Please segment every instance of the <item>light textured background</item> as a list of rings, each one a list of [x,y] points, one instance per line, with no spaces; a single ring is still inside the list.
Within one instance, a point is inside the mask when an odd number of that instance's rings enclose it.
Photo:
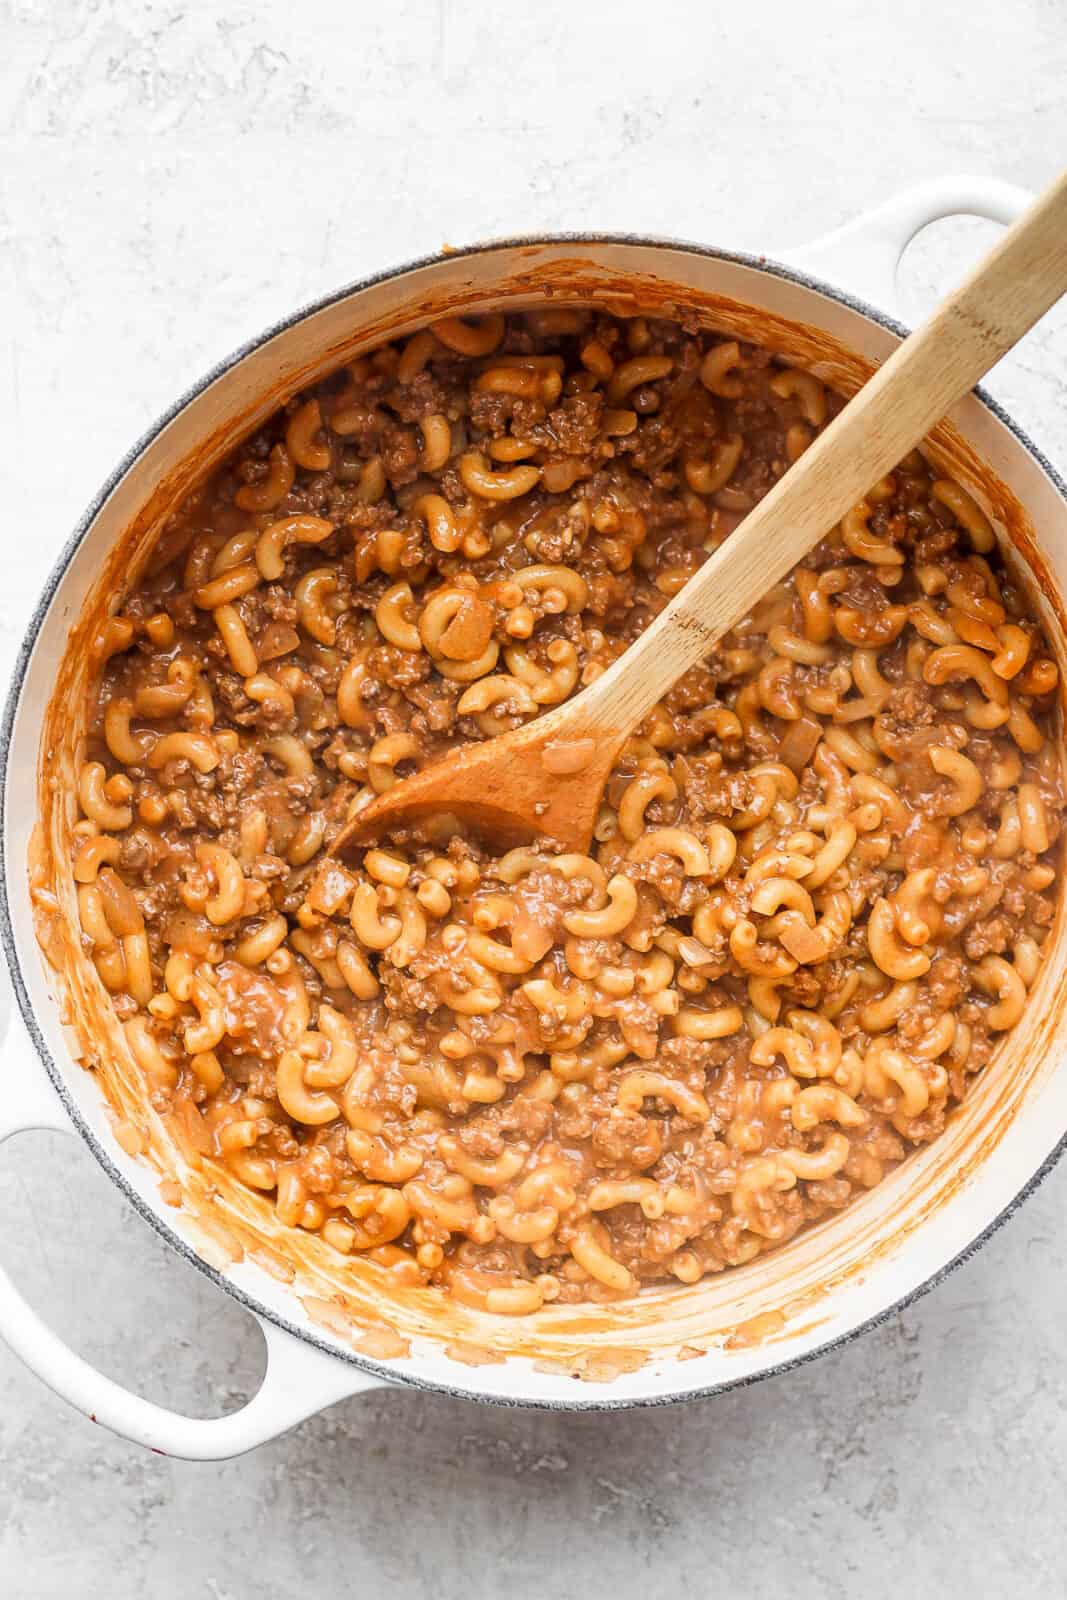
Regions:
[[[983,171],[1033,186],[1053,175],[1067,149],[1067,13],[1059,0],[976,7],[968,0],[819,0],[819,4],[538,0],[533,4],[240,0],[0,0],[0,483],[0,675],[60,542],[117,457],[162,407],[215,359],[299,302],[408,255],[505,231],[600,227],[660,231],[758,251],[817,235],[912,181],[949,171]],[[606,1417],[515,1415],[400,1391],[352,1401],[238,1463],[200,1467],[156,1458],[107,1436],[63,1407],[0,1347],[0,1594],[13,1600],[165,1597],[228,1600],[388,1592],[399,1597],[729,1595],[1005,1595],[1026,1599],[1064,1593],[1067,1393],[1062,1330],[1067,1307],[1066,1166],[970,1266],[886,1328],[796,1374],[697,1407]],[[151,1397],[208,1414],[234,1406],[257,1385],[260,1337],[241,1311],[166,1253],[76,1144],[33,1135],[0,1156],[0,1253],[24,1289],[79,1350]],[[1067,318],[1057,316],[998,373],[993,386],[1062,466],[1067,462]],[[993,232],[976,222],[943,225],[915,243],[900,278],[906,312],[914,317]]]

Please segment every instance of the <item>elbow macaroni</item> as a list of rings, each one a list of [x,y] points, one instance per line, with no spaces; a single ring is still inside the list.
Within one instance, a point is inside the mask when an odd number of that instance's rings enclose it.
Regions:
[[[930,1137],[1026,1006],[1050,925],[1064,797],[1050,726],[1058,672],[1038,624],[999,564],[993,525],[972,494],[912,455],[849,512],[816,559],[794,570],[637,729],[608,784],[588,856],[539,842],[496,857],[447,819],[338,863],[325,850],[348,815],[462,738],[491,736],[558,704],[600,674],[840,404],[822,380],[724,337],[696,336],[671,323],[555,306],[521,316],[448,317],[298,397],[188,505],[161,559],[97,640],[98,704],[78,780],[73,873],[85,950],[123,1025],[133,1064],[158,1109],[182,1102],[211,1160],[328,1247],[501,1316],[634,1293],[646,1281],[694,1282],[779,1245],[868,1186]],[[554,752],[573,771],[581,746]]]

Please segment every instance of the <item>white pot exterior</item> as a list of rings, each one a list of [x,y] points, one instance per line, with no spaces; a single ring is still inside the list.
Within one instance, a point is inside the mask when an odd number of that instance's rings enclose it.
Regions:
[[[877,1320],[942,1275],[1002,1218],[1054,1159],[1067,1132],[1067,1026],[1052,997],[1063,988],[1063,919],[1027,1019],[943,1135],[850,1209],[772,1256],[706,1284],[641,1296],[642,1310],[611,1308],[619,1332],[594,1332],[590,1345],[649,1348],[648,1360],[606,1384],[582,1382],[518,1353],[497,1364],[469,1365],[446,1354],[445,1339],[415,1339],[409,1357],[377,1362],[355,1356],[348,1342],[309,1321],[297,1294],[247,1258],[220,1274],[201,1260],[182,1213],[161,1203],[156,1175],[117,1143],[97,1080],[71,1060],[69,1032],[61,1024],[56,984],[35,943],[26,866],[36,816],[40,730],[68,633],[115,545],[162,481],[181,495],[180,463],[216,459],[291,392],[352,354],[358,346],[417,326],[442,309],[541,301],[545,282],[560,294],[621,293],[623,283],[641,280],[651,299],[709,303],[741,332],[750,324],[725,303],[751,308],[751,333],[847,384],[860,374],[847,352],[869,363],[883,359],[897,341],[891,323],[789,269],[656,241],[582,239],[501,243],[402,269],[313,308],[230,361],[176,408],[122,465],[66,551],[27,637],[8,708],[2,818],[5,892],[0,914],[19,1010],[1,1056],[0,1139],[30,1126],[78,1127],[106,1168],[158,1230],[257,1313],[267,1332],[271,1359],[263,1389],[244,1411],[216,1422],[192,1421],[149,1405],[102,1378],[49,1334],[0,1273],[0,1333],[58,1392],[121,1433],[168,1452],[203,1458],[237,1454],[346,1394],[380,1383],[412,1383],[504,1403],[589,1408],[661,1402],[716,1391],[806,1359]],[[951,420],[995,477],[971,477],[997,521],[1025,543],[1024,506],[1044,560],[1046,592],[1067,593],[1067,504],[1053,472],[985,401],[972,395],[956,409]],[[1021,198],[1002,186],[953,180],[914,192],[794,258],[858,289],[888,298],[896,259],[913,231],[934,216],[971,208],[1006,220]],[[675,1342],[651,1340],[641,1321],[678,1326]],[[1063,661],[1063,631],[1053,604],[1044,618]],[[974,460],[948,451],[966,479]],[[540,1354],[555,1353],[549,1318]],[[679,1361],[682,1344],[706,1353]]]

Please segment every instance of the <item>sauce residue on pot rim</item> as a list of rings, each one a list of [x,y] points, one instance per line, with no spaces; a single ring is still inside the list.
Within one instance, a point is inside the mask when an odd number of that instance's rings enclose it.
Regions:
[[[242,1194],[191,1144],[184,1129],[143,1104],[143,1089],[129,1054],[81,952],[67,934],[72,908],[71,884],[52,849],[71,821],[53,787],[44,785],[41,808],[51,824],[41,859],[46,865],[37,895],[42,916],[42,945],[64,975],[73,999],[71,1022],[82,1041],[85,1063],[96,1068],[118,1113],[123,1149],[145,1148],[168,1184],[180,1187],[186,1212],[224,1215],[225,1221],[213,1235],[219,1256],[233,1261],[267,1235],[277,1248],[279,1237],[253,1196]],[[417,1290],[400,1295],[368,1266],[360,1274],[360,1291],[346,1302],[341,1320],[373,1317],[385,1307],[391,1316],[402,1308],[413,1311],[412,1324],[415,1333],[437,1339],[442,1320],[437,1307],[430,1308]],[[1019,548],[1036,558],[1026,519],[1006,489],[987,473],[955,432],[946,427],[938,445],[962,473],[979,477],[984,498]],[[943,1170],[930,1190],[928,1209],[935,1209],[996,1142],[1011,1121],[1019,1096],[989,1092],[994,1103],[981,1138],[970,1146],[974,1157],[958,1166],[958,1177],[946,1180]],[[108,563],[110,573],[97,587],[97,605],[106,604],[108,589],[123,589],[130,549],[138,544],[143,554],[147,534],[168,498],[165,484],[156,500]],[[719,1311],[716,1336],[726,1341],[774,1337],[783,1332],[782,1311],[774,1308],[753,1314],[731,1330]],[[74,757],[69,725],[69,698],[60,712],[58,689],[45,737],[52,758],[73,778]],[[336,1270],[310,1240],[286,1238],[282,1254],[293,1256],[297,1270],[327,1284],[336,1279]],[[531,1325],[527,1334],[514,1328],[494,1329],[491,1348],[527,1353],[544,1346],[550,1330]],[[611,1314],[588,1318],[588,1336],[619,1335],[619,1327],[642,1325],[642,1314],[618,1307]],[[827,355],[825,339],[813,333],[799,335],[795,327],[787,329],[794,344],[810,336],[822,369],[843,364],[854,372],[863,365],[842,351]],[[558,285],[591,281],[587,264],[554,263],[551,275]],[[664,1338],[662,1331],[644,1327],[649,1343],[643,1352],[678,1350],[680,1336],[673,1326]],[[656,286],[646,281],[623,291],[644,307],[665,304]],[[84,667],[73,661],[73,648],[61,668],[59,689],[84,682]],[[564,1319],[558,1336],[562,1342],[582,1338],[583,1317],[573,1314]],[[893,1249],[899,1242],[889,1228],[873,1229],[867,1218],[866,1234],[882,1233],[872,1248]],[[471,1346],[478,1349],[485,1319],[457,1314],[459,1322],[469,1324]],[[1035,561],[1038,580],[1048,603],[1057,604],[1056,593],[1041,562]],[[834,1285],[834,1278],[810,1280],[809,1294],[821,1295]],[[591,1378],[589,1364],[579,1348],[577,1359],[568,1368]],[[897,1187],[896,1198],[915,1212],[915,1196]],[[83,618],[74,633],[84,639],[96,631]],[[737,307],[730,316],[747,316],[749,329],[760,316]],[[623,1350],[621,1371],[632,1358],[633,1344]],[[1059,1013],[1047,1020],[1046,1033],[1059,1025]],[[185,469],[174,475],[174,481],[191,482]],[[345,1273],[340,1281],[351,1291],[351,1276]],[[209,446],[203,456],[217,458],[218,451]],[[846,1276],[855,1269],[855,1261],[842,1267]],[[803,1296],[790,1298],[790,1306],[801,1303]],[[937,1173],[940,1163],[932,1162],[929,1171]],[[673,296],[680,299],[677,286],[670,287]],[[683,1339],[682,1348],[694,1347]]]

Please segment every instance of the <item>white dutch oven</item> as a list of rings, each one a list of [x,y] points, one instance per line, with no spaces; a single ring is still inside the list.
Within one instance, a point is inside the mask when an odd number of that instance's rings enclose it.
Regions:
[[[1029,197],[1000,183],[949,179],[916,189],[812,246],[787,253],[782,264],[656,239],[571,237],[504,242],[434,258],[370,280],[305,310],[217,368],[141,441],[107,484],[61,557],[28,632],[14,675],[0,746],[4,885],[0,924],[18,1006],[0,1058],[0,1140],[27,1129],[77,1130],[135,1207],[170,1243],[256,1314],[270,1357],[262,1388],[243,1410],[219,1420],[193,1420],[152,1405],[99,1374],[57,1340],[0,1272],[0,1335],[55,1392],[116,1432],[165,1452],[209,1460],[239,1454],[344,1397],[382,1385],[409,1384],[500,1403],[558,1408],[612,1408],[708,1395],[802,1362],[876,1322],[941,1277],[1002,1221],[1057,1157],[1067,1128],[1062,926],[1027,1016],[944,1134],[846,1212],[762,1261],[693,1287],[647,1292],[625,1307],[550,1308],[531,1320],[488,1319],[420,1290],[392,1302],[378,1269],[359,1263],[330,1268],[325,1248],[302,1240],[303,1263],[295,1282],[285,1283],[256,1248],[210,1249],[194,1203],[175,1210],[160,1199],[160,1169],[128,1155],[95,1075],[72,1061],[71,1032],[62,1025],[58,984],[36,945],[27,880],[42,730],[72,626],[122,582],[113,552],[123,540],[142,549],[153,528],[198,473],[302,384],[366,347],[449,310],[598,298],[616,307],[687,311],[728,330],[763,340],[849,390],[890,350],[903,330],[878,308],[894,306],[896,264],[910,237],[931,220],[963,211],[1009,222]],[[1045,624],[1064,660],[1057,594],[1067,591],[1067,491],[1036,450],[987,398],[975,393],[934,437],[933,451],[977,494],[1006,539],[1025,550],[1038,573]],[[244,1242],[272,1231],[266,1202],[221,1196],[214,1203]],[[68,728],[85,679],[75,672],[63,688]],[[49,749],[50,770],[62,773],[73,758],[73,733],[67,750]],[[340,1315],[334,1290],[349,1294],[349,1311]],[[403,1337],[381,1338],[386,1323]]]

